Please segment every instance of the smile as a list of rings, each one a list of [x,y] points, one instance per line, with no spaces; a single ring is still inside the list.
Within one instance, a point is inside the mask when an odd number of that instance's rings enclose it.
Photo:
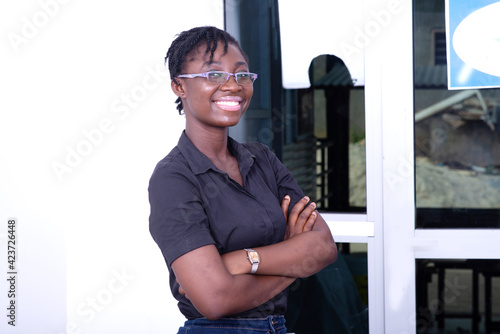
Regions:
[[[232,101],[221,100],[217,101],[214,101],[215,104],[222,109],[229,111],[236,111],[240,109],[240,102],[238,101]]]

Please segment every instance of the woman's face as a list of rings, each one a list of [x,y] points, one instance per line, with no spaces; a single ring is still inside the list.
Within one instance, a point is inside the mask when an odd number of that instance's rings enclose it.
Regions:
[[[234,76],[230,76],[229,80],[223,85],[209,83],[205,77],[187,78],[176,78],[182,90],[180,94],[173,88],[177,95],[181,97],[188,125],[196,125],[204,127],[211,127],[224,128],[236,125],[239,121],[248,107],[253,93],[253,86],[241,86],[236,83]],[[224,55],[224,47],[219,44],[214,54],[213,60],[209,63],[209,55],[204,55],[205,45],[199,47],[197,51],[187,55],[183,74],[194,74],[212,71],[222,71],[232,73],[249,71],[247,62],[236,45],[228,44],[228,52]]]

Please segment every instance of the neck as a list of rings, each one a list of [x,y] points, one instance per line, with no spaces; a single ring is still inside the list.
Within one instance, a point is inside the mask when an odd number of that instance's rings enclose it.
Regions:
[[[199,129],[195,126],[190,126],[189,127],[187,123],[185,131],[187,136],[199,151],[201,152],[211,159],[225,160],[230,154],[230,153],[227,147],[228,139],[228,128]]]

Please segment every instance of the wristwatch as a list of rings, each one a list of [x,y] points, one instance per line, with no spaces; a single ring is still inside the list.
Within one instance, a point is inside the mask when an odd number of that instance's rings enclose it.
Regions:
[[[260,261],[260,257],[258,253],[255,250],[251,249],[245,249],[245,250],[247,253],[247,257],[249,261],[252,266],[250,273],[251,274],[255,274],[258,268]]]

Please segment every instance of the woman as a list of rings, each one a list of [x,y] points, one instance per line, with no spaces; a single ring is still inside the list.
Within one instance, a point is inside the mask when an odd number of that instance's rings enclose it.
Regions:
[[[150,232],[162,251],[170,273],[170,287],[181,311],[188,319],[178,333],[250,333],[266,331],[273,333],[286,333],[283,316],[286,309],[287,288],[296,278],[310,276],[335,261],[337,254],[336,246],[327,225],[308,198],[303,195],[290,173],[264,144],[253,143],[241,144],[228,137],[228,128],[237,124],[248,107],[253,93],[253,82],[258,76],[249,72],[249,61],[235,39],[225,32],[214,27],[199,27],[181,33],[173,42],[167,53],[172,89],[177,96],[177,110],[185,114],[186,126],[177,146],[157,165],[150,180],[149,193],[151,207]]]

